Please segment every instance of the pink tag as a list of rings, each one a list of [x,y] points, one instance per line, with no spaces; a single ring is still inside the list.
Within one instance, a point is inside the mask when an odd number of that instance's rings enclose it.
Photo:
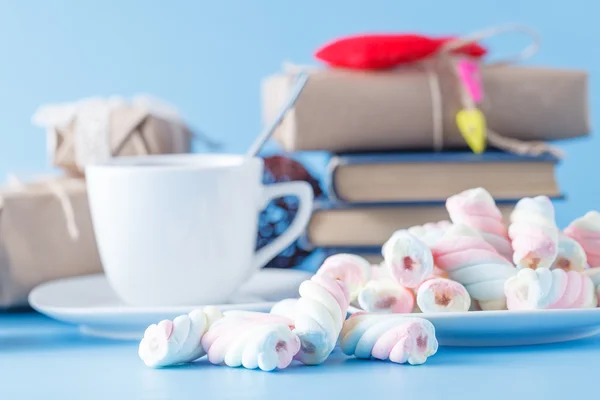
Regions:
[[[460,79],[465,86],[473,101],[478,103],[482,100],[483,94],[481,83],[479,67],[477,63],[470,61],[466,60],[462,60],[458,62],[457,68]]]

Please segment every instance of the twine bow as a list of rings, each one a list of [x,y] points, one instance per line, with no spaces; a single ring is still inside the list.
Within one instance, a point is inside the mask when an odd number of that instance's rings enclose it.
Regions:
[[[446,63],[453,63],[451,52],[466,45],[472,44],[488,38],[506,33],[517,32],[525,34],[531,38],[531,43],[513,56],[485,65],[486,68],[498,67],[520,62],[531,57],[539,50],[540,44],[539,34],[527,26],[515,25],[507,25],[505,26],[493,27],[478,31],[446,42],[434,56]],[[523,155],[532,155],[536,156],[548,152],[558,158],[563,158],[564,154],[561,150],[542,141],[524,141],[505,137],[486,126],[487,134],[487,141],[492,145],[505,151]],[[426,70],[430,84],[431,95],[433,107],[433,117],[434,149],[439,152],[443,146],[442,100],[438,76],[429,66]],[[475,107],[471,98],[465,94],[463,89],[460,94],[461,100],[464,106],[471,109]],[[450,68],[454,73],[454,78],[460,81],[455,68]]]

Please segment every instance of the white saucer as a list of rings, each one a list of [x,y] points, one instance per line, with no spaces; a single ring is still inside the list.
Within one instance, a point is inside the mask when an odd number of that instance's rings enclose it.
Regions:
[[[117,339],[138,340],[142,338],[144,330],[150,325],[164,319],[171,319],[205,305],[197,305],[170,307],[135,307],[124,304],[112,290],[103,274],[98,274],[57,280],[43,284],[32,290],[29,296],[29,303],[37,311],[57,320],[76,325],[86,334]],[[312,277],[311,273],[290,269],[263,269],[256,274],[243,286],[230,303],[217,305],[222,311],[231,310],[268,311],[275,302],[285,298],[298,297],[298,288],[301,282]]]
[[[510,346],[544,344],[570,341],[593,336],[600,333],[600,307],[591,309],[534,310],[530,311],[479,311],[448,313],[435,313],[429,314],[415,313],[403,315],[428,319],[435,327],[437,340],[441,346]],[[362,311],[354,307],[350,307],[348,312],[353,313]]]

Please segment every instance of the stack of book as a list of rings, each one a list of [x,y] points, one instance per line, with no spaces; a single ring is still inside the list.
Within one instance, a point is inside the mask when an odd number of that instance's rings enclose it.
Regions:
[[[325,178],[329,187],[326,199],[317,204],[306,232],[305,242],[313,249],[322,249],[324,255],[346,251],[362,255],[375,263],[381,259],[381,245],[397,230],[450,218],[444,208],[447,197],[474,187],[482,187],[491,192],[503,214],[507,216],[521,197],[543,195],[556,199],[563,197],[554,174],[558,160],[545,142],[583,137],[589,135],[588,76],[587,71],[513,65],[490,68],[481,65],[481,78],[485,91],[480,107],[487,121],[488,149],[480,155],[470,151],[456,124],[456,114],[461,107],[453,90],[457,84],[441,65],[433,72],[439,79],[438,102],[432,92],[430,74],[418,65],[387,71],[353,71],[331,68],[315,68],[294,107],[274,133],[274,139],[288,152],[327,152],[333,156]],[[292,69],[266,77],[262,86],[263,121],[272,121],[286,100],[293,86],[296,72]],[[541,156],[524,156],[525,149]]]
[[[554,173],[559,160],[549,155],[534,157],[520,156],[498,151],[489,151],[480,155],[466,152],[420,153],[410,152],[333,154],[325,178],[328,188],[326,198],[317,202],[304,239],[313,249],[322,249],[324,255],[345,252],[359,254],[375,263],[380,261],[382,244],[397,230],[449,218],[445,208],[446,197],[474,187],[485,187],[494,197],[506,219],[519,198],[543,195],[556,199],[563,198]]]

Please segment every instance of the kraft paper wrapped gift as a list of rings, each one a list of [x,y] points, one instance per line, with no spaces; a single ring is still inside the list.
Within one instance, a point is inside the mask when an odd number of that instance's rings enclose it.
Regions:
[[[31,183],[13,184],[0,188],[0,308],[9,308],[27,305],[27,297],[32,288],[40,284],[54,279],[103,272],[97,248],[88,205],[85,182],[81,179],[53,177]]]
[[[297,102],[274,134],[274,138],[288,151],[322,150],[336,152],[363,150],[414,149],[435,149],[465,148],[466,144],[456,126],[455,115],[461,107],[455,88],[456,80],[452,79],[445,63],[434,64],[428,69],[421,65],[411,65],[391,71],[369,72],[329,69],[311,68],[308,82]],[[488,128],[505,138],[526,141],[546,141],[586,136],[590,131],[588,109],[588,75],[586,71],[523,66],[505,65],[480,66],[484,97],[480,107],[486,116]],[[271,121],[284,102],[298,72],[307,68],[293,67],[283,72],[267,77],[262,83],[262,107],[264,121]],[[441,106],[439,136],[436,140],[434,106],[437,97]]]
[[[33,117],[34,124],[46,129],[49,156],[53,165],[61,167],[74,174],[84,174],[85,165],[91,162],[104,161],[111,157],[159,154],[188,153],[191,149],[192,133],[174,108],[158,100],[144,96],[138,96],[129,102],[117,97],[105,99],[101,98],[90,98],[71,103],[45,105],[39,108]]]

